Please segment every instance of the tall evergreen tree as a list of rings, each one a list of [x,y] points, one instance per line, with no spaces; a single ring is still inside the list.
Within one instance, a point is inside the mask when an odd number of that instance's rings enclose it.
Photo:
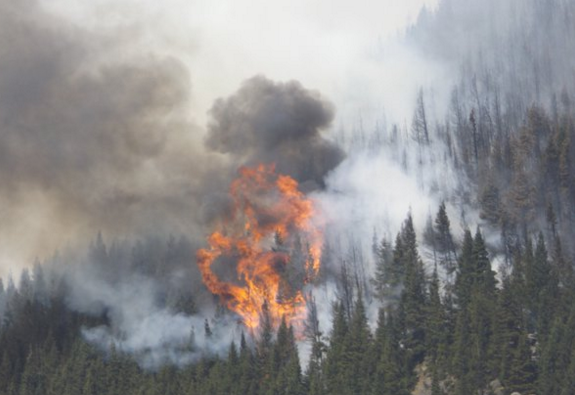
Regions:
[[[453,347],[451,354],[452,354],[451,371],[457,380],[456,383],[456,395],[464,395],[472,393],[473,389],[472,376],[472,355],[469,340],[471,335],[470,322],[467,308],[463,308],[458,312],[457,321]]]
[[[425,306],[427,302],[425,274],[422,262],[417,249],[417,241],[412,219],[409,214],[402,227],[401,234],[403,252],[401,253],[402,257],[402,261],[405,268],[405,275],[404,286],[398,308],[399,316],[399,322],[401,329],[401,341],[405,348],[407,353],[407,367],[408,371],[412,371],[418,363],[422,362],[425,356]]]
[[[457,259],[455,243],[452,236],[450,222],[447,213],[445,202],[442,202],[438,210],[435,220],[435,232],[437,241],[436,244],[438,252],[441,254],[440,263],[444,268],[450,278],[456,269],[456,257]]]
[[[369,390],[370,378],[373,373],[373,362],[370,357],[370,353],[372,338],[368,323],[362,296],[358,295],[353,314],[349,327],[349,346],[346,358],[348,359],[349,367],[350,370],[349,375],[350,380],[349,387],[350,393],[367,393]]]
[[[553,319],[554,308],[554,303],[558,297],[558,279],[549,262],[546,248],[542,233],[539,233],[536,247],[532,277],[530,283],[531,287],[530,290],[535,298],[534,312],[537,323],[537,330],[543,336],[548,333]]]
[[[464,235],[461,254],[459,254],[457,275],[455,285],[455,290],[456,302],[460,309],[465,309],[470,300],[471,290],[473,285],[474,275],[473,246],[473,238],[469,230],[465,230]]]
[[[344,307],[341,300],[333,304],[333,320],[331,336],[325,362],[325,374],[326,392],[330,394],[346,394],[348,388],[349,368],[349,361],[347,357],[349,346],[349,327]]]
[[[240,342],[239,367],[239,371],[240,377],[238,385],[240,394],[256,394],[258,389],[257,383],[259,378],[253,354],[247,343],[244,333],[242,333]]]
[[[496,279],[495,277],[496,273],[492,270],[486,246],[482,234],[478,228],[473,242],[472,257],[474,273],[472,279],[472,289],[476,289],[484,296],[493,300],[496,289]]]
[[[446,356],[447,339],[445,330],[447,325],[446,313],[443,306],[440,295],[440,283],[436,267],[435,266],[429,286],[429,299],[426,311],[426,354],[434,365],[441,363]]]
[[[393,248],[391,243],[387,239],[383,238],[380,243],[375,245],[374,250],[376,261],[375,273],[372,282],[376,296],[381,302],[391,297],[393,297],[401,280],[400,270],[396,267],[399,263],[394,258]]]
[[[408,389],[409,385],[409,378],[405,376],[404,368],[404,358],[399,343],[399,339],[392,311],[386,314],[384,309],[380,307],[372,353],[375,366],[375,374],[373,374],[371,382],[371,393],[381,395],[406,395],[410,393]]]
[[[312,297],[308,299],[308,309],[306,322],[304,324],[304,333],[307,339],[311,344],[311,350],[310,357],[305,377],[306,384],[310,395],[320,395],[324,393],[323,370],[323,363],[326,346],[323,340],[319,322],[317,306],[314,298]]]

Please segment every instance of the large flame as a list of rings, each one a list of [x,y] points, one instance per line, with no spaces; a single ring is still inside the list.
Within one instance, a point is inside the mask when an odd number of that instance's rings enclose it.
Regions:
[[[314,221],[314,204],[298,188],[298,183],[289,176],[276,174],[274,165],[260,165],[254,168],[243,167],[239,171],[240,176],[231,185],[230,191],[233,202],[233,212],[230,219],[208,237],[209,248],[197,251],[197,261],[205,284],[211,292],[218,295],[227,307],[241,316],[245,325],[252,330],[258,329],[266,307],[273,325],[277,325],[283,316],[288,323],[297,324],[305,317],[305,302],[302,287],[315,278],[319,271],[322,240],[322,233]],[[237,281],[225,282],[212,270],[212,266],[217,260],[223,265],[233,265],[237,273]]]

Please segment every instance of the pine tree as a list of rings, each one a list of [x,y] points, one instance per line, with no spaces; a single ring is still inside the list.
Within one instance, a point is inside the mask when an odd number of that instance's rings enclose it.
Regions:
[[[350,370],[349,375],[350,381],[349,385],[350,393],[366,393],[369,388],[369,379],[373,371],[373,365],[370,359],[371,337],[371,333],[369,329],[362,297],[358,295],[349,327],[349,346],[346,357],[348,360]]]
[[[470,332],[467,346],[471,348],[471,358],[469,362],[471,374],[470,381],[473,388],[482,388],[488,383],[489,375],[488,353],[492,334],[493,334],[493,302],[484,295],[478,290],[474,290],[472,294],[469,306]]]
[[[471,375],[472,371],[472,355],[469,340],[471,335],[471,331],[469,326],[470,322],[467,308],[462,308],[458,314],[456,328],[452,353],[451,353],[453,357],[451,365],[452,366],[451,370],[457,379],[456,386],[456,395],[466,395],[472,393],[473,388]]]
[[[468,305],[462,306],[462,310],[466,310],[469,318],[468,337],[467,347],[471,347],[468,362],[469,371],[461,377],[470,384],[472,388],[482,388],[487,384],[489,377],[489,353],[490,343],[493,332],[493,321],[496,286],[495,273],[492,271],[485,244],[479,228],[475,236],[471,250],[471,258],[469,274],[469,279],[465,282],[470,285],[471,295],[470,293]],[[460,317],[467,316],[460,313]],[[463,347],[460,343],[457,347]],[[457,341],[462,342],[461,338]]]
[[[575,278],[573,266],[565,257],[562,244],[561,239],[558,234],[553,237],[553,248],[551,257],[552,259],[552,269],[556,278],[558,279],[558,284],[560,288],[565,289],[573,289],[574,279]]]
[[[491,269],[491,265],[485,243],[482,234],[478,228],[473,243],[472,256],[474,272],[472,276],[472,289],[477,289],[481,294],[489,299],[493,299],[495,295],[496,285],[495,272]]]
[[[399,307],[399,316],[402,335],[402,342],[406,348],[408,361],[408,370],[411,371],[419,363],[423,361],[425,354],[425,318],[426,292],[425,275],[422,263],[417,250],[417,241],[411,215],[408,215],[401,232],[403,252],[401,253],[405,272],[404,288],[401,297]]]
[[[374,245],[374,250],[376,261],[376,265],[374,278],[372,280],[372,284],[374,288],[376,297],[381,301],[393,295],[399,283],[399,275],[394,272],[394,257],[392,244],[383,237],[379,245]]]
[[[405,395],[409,394],[408,387],[408,379],[404,376],[403,363],[404,358],[399,345],[399,337],[396,330],[392,311],[386,314],[384,309],[380,308],[378,317],[378,321],[372,353],[375,366],[375,374],[373,374],[371,382],[371,393],[381,395]]]
[[[560,374],[562,367],[562,362],[561,353],[563,346],[562,341],[564,337],[565,325],[562,319],[557,318],[552,326],[550,334],[543,347],[540,358],[538,361],[538,367],[539,373],[537,383],[538,393],[544,394],[555,395],[559,393]]]
[[[507,390],[511,392],[527,393],[532,393],[536,376],[536,368],[531,356],[531,351],[527,334],[525,331],[518,331],[515,347],[512,351],[511,362],[508,376],[504,382]]]
[[[538,332],[542,335],[548,334],[553,317],[554,311],[553,307],[557,300],[558,296],[558,280],[549,262],[546,248],[542,233],[540,233],[538,237],[537,245],[535,253],[533,270],[531,284],[531,291],[535,297],[534,311],[537,324]]]
[[[323,357],[326,347],[322,338],[322,332],[320,331],[317,307],[314,297],[310,297],[308,300],[308,309],[306,322],[304,324],[304,333],[306,337],[311,344],[311,352],[305,379],[308,390],[310,395],[320,395],[324,393],[323,372],[322,373],[323,363]]]
[[[519,244],[515,249],[513,256],[512,265],[512,270],[508,280],[511,291],[516,299],[517,303],[526,308],[528,304],[527,302],[528,298],[527,294],[526,277],[525,266],[523,260],[523,252]]]
[[[413,118],[412,126],[411,128],[412,132],[412,136],[419,146],[424,145],[429,145],[430,141],[428,123],[425,106],[423,89],[421,87],[418,93],[416,107]]]
[[[241,378],[240,358],[238,354],[237,348],[234,341],[232,341],[229,349],[227,361],[226,376],[228,377],[230,384],[230,394],[236,394],[240,395],[238,384],[240,382]]]
[[[486,186],[484,187],[480,196],[479,200],[481,204],[481,210],[480,217],[485,220],[494,225],[500,224],[501,216],[501,193],[499,188],[495,185],[493,180],[489,179]]]
[[[249,347],[248,347],[244,333],[242,333],[240,343],[239,368],[240,379],[238,385],[238,393],[243,394],[257,394],[257,383],[258,373],[256,370],[256,366],[253,355]]]
[[[455,290],[456,302],[460,309],[465,309],[470,300],[471,289],[472,289],[474,278],[473,240],[470,230],[466,230],[464,234],[462,250],[458,260],[458,269],[455,284]]]
[[[456,250],[455,245],[451,231],[450,222],[447,214],[445,202],[442,202],[437,213],[435,220],[435,231],[437,240],[436,245],[438,250],[442,255],[440,263],[444,268],[450,278],[456,269]]]
[[[302,379],[301,367],[293,330],[291,326],[288,329],[286,353],[284,358],[285,372],[285,386],[284,390],[279,392],[287,395],[300,395],[304,394],[305,388]]]
[[[342,302],[336,302],[333,306],[333,322],[331,335],[325,363],[325,380],[327,393],[332,394],[344,394],[348,393],[349,363],[347,356],[349,347],[349,328],[345,311]]]
[[[505,278],[500,292],[498,296],[497,307],[495,315],[494,332],[490,342],[490,363],[493,374],[499,377],[504,386],[511,392],[516,391],[523,393],[528,393],[533,389],[531,386],[535,380],[536,369],[531,357],[531,352],[520,295],[516,292],[517,288],[513,285],[513,278]]]
[[[426,313],[426,353],[434,364],[439,363],[441,359],[445,358],[446,348],[447,343],[445,334],[446,324],[446,316],[439,292],[440,283],[437,271],[437,267],[435,267],[429,286],[429,300]]]
[[[272,319],[267,302],[264,302],[262,308],[262,312],[260,320],[261,325],[259,329],[259,337],[256,346],[256,350],[257,360],[256,358],[258,376],[262,378],[260,382],[260,391],[264,394],[273,390],[278,361],[277,350],[274,346],[273,338],[274,334]]]

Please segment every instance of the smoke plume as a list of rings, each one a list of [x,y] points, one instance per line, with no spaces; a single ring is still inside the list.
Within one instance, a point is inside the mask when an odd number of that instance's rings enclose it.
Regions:
[[[0,200],[3,226],[0,232],[0,244],[4,246],[0,264],[5,270],[8,262],[11,268],[31,264],[34,256],[46,256],[59,247],[94,236],[98,229],[109,235],[161,232],[191,232],[201,217],[201,198],[217,181],[219,172],[210,171],[210,177],[206,178],[208,163],[212,169],[218,167],[214,159],[209,160],[200,143],[199,129],[188,115],[191,91],[190,76],[182,63],[174,58],[141,54],[116,56],[121,50],[102,37],[85,31],[43,10],[37,1],[10,2],[0,1],[0,184]]]
[[[321,184],[326,173],[336,167],[344,157],[343,151],[331,142],[322,137],[321,132],[329,128],[334,117],[334,107],[316,92],[305,89],[296,80],[285,83],[276,83],[262,76],[256,76],[244,82],[241,88],[234,94],[226,99],[218,99],[210,111],[212,119],[209,125],[206,146],[221,153],[230,154],[236,164],[276,163],[278,172],[291,175],[300,182],[311,181]]]

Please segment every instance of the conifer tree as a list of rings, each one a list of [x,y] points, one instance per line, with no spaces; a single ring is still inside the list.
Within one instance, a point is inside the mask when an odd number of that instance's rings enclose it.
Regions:
[[[483,237],[479,229],[478,228],[473,243],[472,258],[474,271],[472,279],[472,289],[476,289],[484,296],[493,300],[496,289],[496,284],[495,273],[492,269],[487,250]]]
[[[533,392],[536,375],[536,368],[531,356],[531,351],[527,334],[525,331],[518,331],[515,347],[512,351],[510,368],[508,375],[504,382],[507,390],[511,392],[528,393],[532,393]]]
[[[326,348],[322,338],[322,334],[319,325],[317,306],[314,298],[312,297],[308,299],[308,309],[306,322],[304,324],[304,333],[307,339],[311,344],[311,353],[305,377],[307,387],[310,394],[319,395],[324,393],[323,372],[322,373],[324,355]]]
[[[240,377],[238,385],[240,394],[257,394],[257,373],[253,355],[247,343],[244,333],[242,331],[240,343],[239,370]]]
[[[288,327],[287,348],[285,359],[288,362],[284,362],[285,368],[285,388],[279,392],[288,395],[304,395],[305,389],[302,378],[301,365],[300,366],[299,356],[294,336],[293,327]]]
[[[349,375],[351,381],[349,388],[352,393],[366,393],[369,389],[369,379],[373,371],[373,365],[370,359],[371,340],[371,333],[369,329],[365,309],[360,293],[357,298],[349,328],[349,346],[347,356],[350,370]]]
[[[447,214],[445,202],[443,201],[440,206],[435,219],[435,230],[437,241],[436,245],[438,250],[442,255],[440,263],[444,268],[449,277],[453,274],[456,269],[456,249],[451,230],[450,222]]]
[[[456,384],[456,395],[462,395],[471,394],[473,387],[471,377],[471,363],[472,355],[469,341],[471,334],[469,318],[467,308],[462,308],[458,314],[452,354],[451,370],[457,379]]]
[[[375,366],[375,370],[371,382],[371,393],[381,395],[405,395],[410,393],[408,389],[409,384],[403,370],[404,360],[399,344],[399,337],[396,330],[392,312],[391,311],[386,314],[384,309],[380,307],[373,348],[373,359]]]
[[[240,358],[238,354],[237,348],[234,341],[232,341],[229,349],[227,361],[227,375],[231,384],[231,394],[239,394],[238,389],[238,384],[240,381],[241,377],[240,362]]]
[[[473,252],[473,238],[469,230],[465,230],[464,235],[462,249],[458,259],[458,268],[455,286],[455,290],[456,302],[460,309],[465,309],[470,300],[471,289],[473,284],[474,271]]]
[[[408,216],[402,227],[401,234],[403,252],[401,253],[403,264],[405,268],[405,275],[404,286],[399,305],[399,317],[402,335],[402,342],[406,348],[408,361],[408,370],[410,371],[419,363],[423,361],[425,354],[425,318],[426,292],[425,275],[422,263],[418,253],[416,236],[411,215]]]
[[[429,286],[429,299],[426,310],[426,353],[434,365],[438,363],[445,357],[447,341],[445,331],[447,323],[446,316],[439,292],[440,284],[436,266],[435,266]]]
[[[468,305],[461,308],[468,311],[469,323],[469,336],[467,345],[471,350],[469,357],[469,371],[464,380],[469,381],[472,388],[482,388],[489,382],[489,350],[493,331],[494,309],[496,285],[495,274],[491,269],[491,265],[487,253],[486,247],[481,233],[478,228],[474,239],[471,254],[471,262],[470,279],[466,282],[471,285],[471,292]]]
[[[349,382],[349,362],[348,358],[349,342],[349,328],[345,311],[342,302],[339,301],[333,304],[333,322],[331,335],[325,363],[325,380],[327,393],[332,394],[346,394]]]
[[[374,251],[376,259],[376,264],[374,277],[372,280],[376,297],[381,301],[382,301],[389,297],[393,297],[394,292],[400,283],[400,276],[395,266],[397,263],[394,259],[393,248],[391,243],[387,239],[383,238],[379,245],[374,245]]]
[[[555,395],[559,393],[559,385],[561,376],[562,362],[563,362],[561,357],[563,345],[562,342],[564,338],[565,324],[561,318],[556,318],[541,353],[540,359],[538,361],[538,367],[539,373],[537,381],[537,385],[538,393],[544,394]]]
[[[516,292],[512,278],[505,278],[498,298],[494,326],[494,334],[491,339],[490,363],[493,374],[499,377],[504,386],[510,391],[527,392],[533,389],[530,385],[535,381],[536,369],[531,357],[531,352],[520,296]]]
[[[558,280],[548,260],[548,255],[542,233],[539,233],[534,260],[532,279],[530,283],[531,287],[531,291],[536,299],[533,307],[538,331],[543,336],[548,333],[553,319],[554,309],[554,302],[558,297]]]

